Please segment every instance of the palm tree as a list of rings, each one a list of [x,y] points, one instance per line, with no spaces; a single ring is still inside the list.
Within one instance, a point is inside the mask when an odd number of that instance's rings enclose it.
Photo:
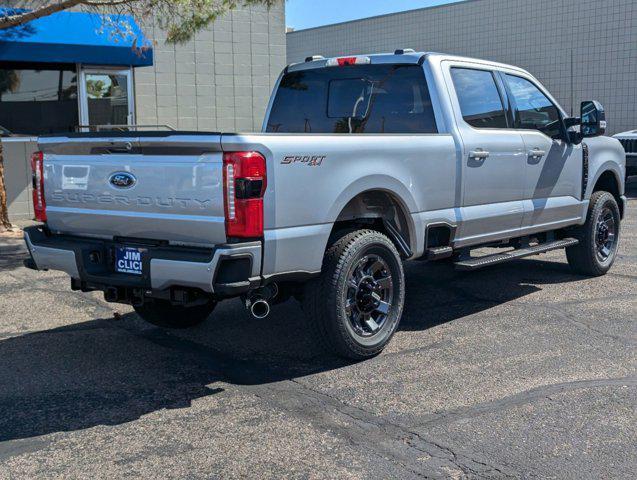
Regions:
[[[8,216],[7,196],[4,178],[4,163],[2,143],[0,139],[0,231],[3,229],[8,230],[12,229],[12,226]],[[0,101],[3,93],[16,90],[19,84],[20,79],[15,70],[0,70]]]

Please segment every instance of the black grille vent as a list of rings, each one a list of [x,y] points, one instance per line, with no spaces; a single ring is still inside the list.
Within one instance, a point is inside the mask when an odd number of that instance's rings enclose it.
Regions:
[[[619,139],[620,142],[624,148],[627,154],[628,153],[637,154],[637,139]]]
[[[589,149],[587,144],[583,142],[582,147],[583,170],[582,173],[582,200],[584,199],[589,179]]]

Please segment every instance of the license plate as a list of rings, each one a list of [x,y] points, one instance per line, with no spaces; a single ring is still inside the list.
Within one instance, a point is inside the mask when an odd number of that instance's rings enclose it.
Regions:
[[[128,247],[116,247],[115,270],[118,272],[138,275],[142,275],[142,253],[140,249]]]

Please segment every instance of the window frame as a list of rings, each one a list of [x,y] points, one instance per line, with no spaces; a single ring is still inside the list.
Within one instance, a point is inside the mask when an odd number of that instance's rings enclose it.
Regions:
[[[77,127],[78,131],[88,132],[91,126],[89,120],[89,113],[88,94],[86,86],[87,75],[113,74],[118,75],[122,75],[127,77],[127,103],[128,101],[127,125],[133,126],[136,125],[136,99],[134,86],[134,71],[132,67],[102,66],[82,65],[77,69],[79,70],[78,79],[79,83],[78,88],[79,124]]]
[[[519,131],[534,132],[538,132],[553,140],[566,138],[566,129],[564,124],[565,114],[562,109],[544,88],[533,79],[519,73],[515,73],[503,71],[498,71],[499,75],[509,98],[511,103],[512,111],[513,125],[512,129]],[[520,111],[507,79],[507,75],[525,80],[534,86],[556,110],[558,114],[560,126],[559,136],[551,137],[544,132],[536,128],[525,128],[519,127],[521,122],[520,117]]]
[[[480,68],[482,66],[465,64],[453,64],[449,66],[449,76],[452,83],[456,100],[458,104],[460,118],[466,126],[479,131],[512,130],[513,120],[511,100],[497,70],[488,67]],[[464,70],[470,70],[490,73],[499,96],[505,118],[506,127],[478,127],[468,123],[463,114],[457,87],[453,75],[453,69]]]

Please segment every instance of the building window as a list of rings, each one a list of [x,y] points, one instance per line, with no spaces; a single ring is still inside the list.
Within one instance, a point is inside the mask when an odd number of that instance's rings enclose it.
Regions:
[[[77,73],[74,65],[52,65],[0,63],[0,126],[14,134],[35,135],[74,131],[78,124]]]
[[[125,70],[111,72],[107,71],[85,70],[83,74],[83,78],[86,100],[82,100],[82,105],[86,110],[87,115],[83,116],[82,123],[94,127],[101,127],[113,125],[120,126],[130,124],[132,119],[132,101],[130,89],[130,72]]]

